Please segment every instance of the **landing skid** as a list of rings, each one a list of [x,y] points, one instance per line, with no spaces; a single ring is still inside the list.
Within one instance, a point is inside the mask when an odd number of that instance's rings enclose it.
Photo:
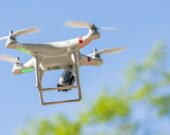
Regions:
[[[40,100],[42,105],[43,105],[58,104],[70,102],[77,102],[81,100],[81,90],[79,86],[68,86],[64,87],[52,88],[45,88],[39,89]],[[48,102],[44,101],[44,97],[43,93],[45,92],[58,90],[71,89],[76,89],[77,87],[78,91],[78,98],[74,99],[59,101],[54,101],[50,102],[52,101]]]
[[[73,56],[75,60],[74,65],[75,69],[76,81],[76,86],[68,86],[53,88],[42,88],[41,86],[42,76],[42,72],[40,70],[39,64],[39,60],[38,56],[36,57],[35,55],[36,61],[36,71],[35,69],[36,75],[36,79],[37,87],[40,97],[41,104],[44,105],[58,104],[72,102],[77,102],[81,100],[81,89],[80,85],[79,72],[79,66],[77,62],[78,62],[79,53],[74,53],[76,52],[72,53]],[[44,100],[44,96],[43,94],[48,91],[62,90],[66,90],[64,89],[77,89],[78,91],[78,98],[74,99],[65,100],[59,101],[46,101]]]

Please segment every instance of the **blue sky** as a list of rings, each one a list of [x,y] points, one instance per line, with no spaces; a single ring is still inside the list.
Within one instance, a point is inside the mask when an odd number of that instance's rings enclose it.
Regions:
[[[20,0],[1,0],[0,9],[0,36],[7,35],[10,29],[16,30],[22,28],[34,26],[40,27],[43,31],[32,35],[24,36],[17,38],[21,42],[44,42],[59,41],[83,35],[87,33],[87,30],[73,29],[63,27],[63,22],[70,20],[75,20],[86,21],[92,23],[94,22],[97,26],[113,26],[118,28],[115,32],[110,32],[102,31],[102,36],[100,40],[95,41],[81,51],[84,53],[91,53],[94,48],[103,49],[105,48],[120,47],[124,46],[128,48],[126,52],[114,55],[103,56],[105,64],[98,68],[92,67],[81,67],[81,81],[83,93],[83,100],[79,103],[74,103],[42,107],[39,102],[38,93],[34,87],[35,84],[34,73],[30,73],[22,76],[15,76],[11,74],[12,65],[2,62],[0,64],[0,74],[1,88],[0,101],[1,105],[0,118],[1,122],[0,131],[3,135],[17,134],[18,130],[26,125],[27,121],[52,116],[60,112],[65,113],[69,111],[70,118],[74,114],[84,109],[80,106],[85,105],[87,106],[87,102],[94,102],[94,100],[100,92],[102,88],[107,88],[112,89],[122,81],[124,71],[131,61],[142,61],[144,57],[148,55],[152,48],[158,43],[162,42],[167,45],[168,50],[170,50],[169,43],[170,45],[170,1],[168,0],[160,1],[162,0],[144,0],[140,1],[132,0],[125,1],[107,0],[103,1],[95,0],[85,0],[87,1],[74,0],[70,1],[62,0],[57,1],[53,0],[49,1],[35,0],[24,1]],[[24,63],[30,56],[5,48],[5,41],[0,41],[0,54],[10,54],[14,56],[19,56]],[[45,74],[45,85],[47,86],[56,84],[60,74],[55,72]],[[72,91],[68,96],[74,96],[76,92]],[[67,92],[65,95],[61,93],[61,96],[67,96]],[[55,93],[58,98],[59,96]]]

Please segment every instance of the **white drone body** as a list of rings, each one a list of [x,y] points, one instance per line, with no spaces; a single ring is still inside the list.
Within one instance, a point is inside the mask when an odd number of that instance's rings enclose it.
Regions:
[[[9,36],[4,37],[0,38],[0,40],[7,39],[6,47],[11,49],[15,49],[30,55],[34,57],[24,64],[19,61],[19,58],[15,58],[11,56],[7,55],[0,55],[0,60],[7,61],[15,64],[12,70],[12,74],[18,75],[26,73],[35,70],[36,80],[36,86],[40,94],[41,105],[44,105],[60,103],[79,101],[81,100],[81,91],[79,75],[79,66],[97,66],[102,65],[103,61],[100,56],[101,54],[108,53],[118,52],[123,50],[126,48],[115,48],[98,51],[95,48],[92,54],[86,55],[80,53],[80,49],[84,47],[94,40],[99,39],[100,35],[97,27],[93,24],[84,23],[76,21],[70,21],[64,24],[70,27],[86,28],[90,29],[87,35],[72,39],[64,41],[59,42],[43,43],[21,43],[16,41],[16,36],[27,34],[37,31],[39,29],[33,28],[20,30],[15,32],[10,32]],[[44,101],[43,92],[53,90],[64,91],[68,91],[74,88],[78,88],[78,98],[70,100],[46,102]],[[56,70],[60,69],[64,69],[63,73],[59,80],[59,82],[56,88],[42,88],[42,78],[45,71]],[[103,27],[102,29],[110,30],[111,28]]]

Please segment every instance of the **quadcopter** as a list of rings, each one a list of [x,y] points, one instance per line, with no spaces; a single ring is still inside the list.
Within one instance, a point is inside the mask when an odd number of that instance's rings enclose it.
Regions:
[[[42,105],[56,104],[60,103],[80,101],[82,97],[81,94],[81,89],[79,73],[79,68],[82,66],[98,66],[103,64],[103,60],[101,59],[101,55],[103,54],[119,52],[125,50],[125,48],[114,48],[101,50],[99,51],[96,49],[93,50],[93,53],[87,55],[80,53],[80,50],[86,46],[91,42],[100,38],[100,34],[98,30],[100,29],[109,30],[113,30],[113,27],[96,27],[95,24],[91,24],[83,22],[75,21],[69,21],[65,23],[65,26],[76,28],[85,28],[89,31],[87,35],[64,41],[47,43],[22,43],[17,41],[15,37],[22,35],[30,34],[39,30],[39,29],[35,27],[24,29],[19,30],[15,32],[11,30],[8,36],[2,37],[0,39],[1,40],[7,39],[6,47],[10,49],[14,49],[32,56],[32,58],[24,64],[20,62],[19,56],[16,58],[12,56],[4,54],[0,55],[0,60],[3,61],[9,62],[14,64],[12,71],[13,74],[18,75],[30,72],[35,71],[36,87],[38,91],[40,96],[40,100]],[[49,91],[55,90],[62,91],[69,91],[73,89],[78,89],[78,97],[74,99],[70,99],[61,101],[44,101],[44,92]],[[42,80],[44,72],[52,70],[63,70],[63,72],[56,87],[54,88],[42,88]]]

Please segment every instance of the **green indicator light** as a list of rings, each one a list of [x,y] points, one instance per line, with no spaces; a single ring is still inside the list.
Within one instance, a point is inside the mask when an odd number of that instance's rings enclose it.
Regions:
[[[31,68],[26,68],[28,69],[23,69],[22,68],[21,73],[26,73],[31,72],[35,69]]]
[[[31,55],[32,53],[30,51],[20,47],[19,47],[15,49],[24,53],[29,54]]]

